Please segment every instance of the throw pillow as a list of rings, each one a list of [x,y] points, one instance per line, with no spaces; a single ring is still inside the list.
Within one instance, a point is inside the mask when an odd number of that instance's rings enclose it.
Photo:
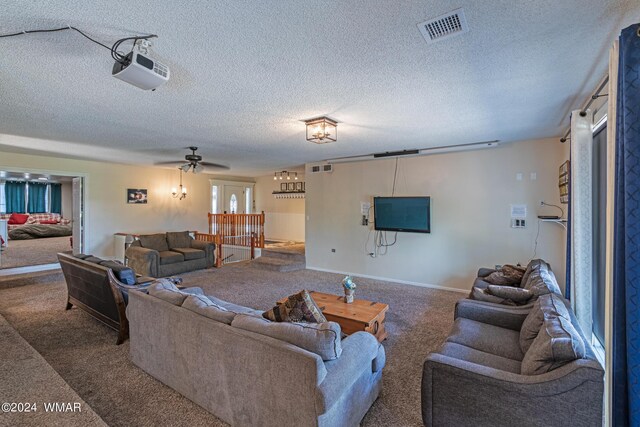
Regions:
[[[42,220],[38,222],[41,224],[47,224],[49,225],[58,224],[58,221],[54,220]]]
[[[537,336],[543,324],[545,317],[563,317],[569,320],[571,319],[567,309],[560,296],[555,294],[549,294],[541,296],[537,299],[528,315],[523,322],[520,332],[519,343],[523,354],[527,352],[529,348]]]
[[[167,242],[165,233],[158,233],[160,234],[146,235],[140,235],[138,238],[142,247],[155,250],[159,252],[168,251],[169,249]]]
[[[534,295],[531,291],[516,287],[509,286],[505,286],[489,285],[486,291],[490,294],[501,298],[508,299],[512,301],[517,304],[526,304]]]
[[[544,322],[537,336],[524,356],[521,366],[521,375],[538,375],[546,373],[564,365],[570,362],[585,357],[585,345],[580,335],[569,320],[561,316],[551,316],[545,318]]]
[[[128,285],[136,285],[136,277],[134,272],[131,268],[127,267],[117,261],[109,260],[99,262],[101,266],[111,269],[115,277],[122,283]]]
[[[166,239],[169,249],[178,248],[191,248],[191,238],[189,235],[189,231],[182,232],[166,232]]]
[[[272,337],[304,349],[318,355],[325,361],[337,359],[341,354],[341,328],[336,322],[310,323],[285,323],[273,322],[260,317],[241,314],[235,317],[232,323],[233,327]]]
[[[26,222],[26,224],[34,224],[38,222],[35,217],[31,216],[30,215]]]
[[[24,214],[12,213],[10,217],[9,216],[8,224],[11,225],[21,225],[26,223],[29,217],[29,215],[28,214]]]
[[[306,289],[296,294],[289,296],[286,301],[263,313],[263,317],[270,320],[278,322],[301,322],[320,323],[328,321]]]
[[[505,265],[487,276],[482,280],[495,285],[503,285],[520,286],[525,271],[526,270],[520,267],[511,265]]]

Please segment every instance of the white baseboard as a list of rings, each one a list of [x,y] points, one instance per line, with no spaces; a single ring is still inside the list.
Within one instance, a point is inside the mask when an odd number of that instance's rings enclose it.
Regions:
[[[328,269],[307,266],[306,269],[318,271],[331,273],[348,275],[370,279],[384,281],[401,284],[435,289],[455,292],[467,294],[471,291],[462,289],[442,286],[438,285],[396,279],[392,278],[383,277],[350,272],[340,271]]]

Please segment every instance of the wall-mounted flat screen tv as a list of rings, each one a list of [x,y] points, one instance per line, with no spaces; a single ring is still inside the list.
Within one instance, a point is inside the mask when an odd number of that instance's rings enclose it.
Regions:
[[[387,231],[407,232],[424,233],[430,233],[431,229],[430,222],[430,197],[374,197],[374,230]]]

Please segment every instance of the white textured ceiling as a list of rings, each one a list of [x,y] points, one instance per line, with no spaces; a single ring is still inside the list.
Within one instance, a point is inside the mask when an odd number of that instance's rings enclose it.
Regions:
[[[140,0],[110,1],[64,0],[38,1],[0,0],[0,33],[73,24],[107,45],[126,35],[149,32],[158,34],[154,48],[155,56],[171,68],[172,80],[154,92],[145,92],[109,76],[112,64],[109,52],[71,31],[0,39],[0,134],[0,149],[60,154],[112,161],[151,163],[182,158],[188,145],[197,145],[206,161],[230,164],[232,174],[261,174],[323,159],[382,151],[457,144],[496,139],[506,142],[557,136],[567,128],[569,111],[583,102],[606,71],[608,49],[620,29],[640,19],[640,2],[628,0],[452,1],[439,0],[413,1],[354,0],[332,1],[160,1]],[[470,32],[427,46],[415,24],[464,6]],[[339,120],[338,142],[319,146],[305,141],[303,119],[325,114]]]

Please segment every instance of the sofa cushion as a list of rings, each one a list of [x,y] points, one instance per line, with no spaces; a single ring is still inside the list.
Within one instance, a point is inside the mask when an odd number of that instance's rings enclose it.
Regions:
[[[169,250],[165,233],[158,233],[160,234],[144,235],[140,235],[138,238],[142,247],[155,250],[159,252],[165,251]]]
[[[525,271],[526,270],[520,267],[511,265],[504,265],[503,267],[490,274],[483,278],[483,280],[489,283],[496,285],[501,285],[520,286]]]
[[[235,304],[222,300],[208,294],[207,297],[212,303],[221,307],[235,314],[245,314],[261,316],[263,311]]]
[[[305,289],[300,292],[289,296],[283,304],[279,304],[270,310],[263,313],[263,317],[270,320],[278,322],[303,322],[320,323],[327,322],[327,320],[311,296]]]
[[[529,279],[524,289],[530,290],[536,298],[549,293],[562,294],[556,280],[555,275],[546,268],[546,266],[541,266],[539,269],[532,271]]]
[[[548,294],[542,296],[536,300],[531,310],[523,322],[521,327],[519,341],[522,352],[526,353],[538,334],[542,326],[545,317],[555,316],[556,317],[560,316],[569,320],[571,319],[567,309],[560,296],[556,294]]]
[[[151,295],[175,305],[180,306],[189,295],[203,295],[202,289],[197,287],[187,288],[180,290],[171,279],[165,278],[160,278],[155,281],[155,283],[151,284],[148,289],[149,296]]]
[[[543,260],[539,259],[534,259],[529,262],[526,269],[522,279],[520,287],[524,288],[527,284],[529,280],[531,273],[539,269],[541,265],[543,265],[547,266],[547,265]]]
[[[525,354],[521,366],[521,375],[539,375],[551,371],[568,363],[574,360],[585,357],[585,345],[580,335],[569,320],[561,316],[550,316],[545,318],[544,322],[537,336]]]
[[[105,260],[102,259],[91,255],[91,256],[86,257],[82,260],[89,262],[97,264]]]
[[[341,341],[341,330],[339,325],[334,322],[312,323],[302,323],[274,322],[261,317],[240,314],[235,317],[232,323],[233,327],[272,337],[289,343],[318,355],[325,361],[337,359],[342,354]]]
[[[189,235],[189,231],[185,231],[181,232],[166,232],[166,239],[169,249],[173,250],[176,248],[191,248],[191,238]]]
[[[471,348],[460,344],[449,342],[445,342],[438,352],[444,355],[476,364],[513,373],[520,374],[521,370],[521,362]]]
[[[470,298],[475,300],[494,303],[499,304],[505,304],[509,305],[509,304],[513,305],[513,303],[503,298],[488,293],[488,286],[486,289],[480,288],[474,286],[470,295]]]
[[[160,260],[160,264],[163,265],[178,263],[183,262],[185,259],[183,255],[183,254],[177,252],[171,251],[160,251],[159,254]]]
[[[487,289],[487,293],[494,296],[510,300],[517,304],[524,304],[528,302],[534,295],[531,291],[517,287],[496,285],[489,285]]]
[[[179,247],[177,248],[172,248],[171,251],[179,253],[183,255],[185,261],[205,258],[205,251],[199,249],[195,249],[187,247]]]
[[[131,268],[127,267],[120,263],[112,260],[105,261],[101,261],[99,264],[112,270],[116,278],[121,282],[128,285],[134,285],[137,283],[135,273]]]
[[[189,310],[214,320],[230,325],[236,315],[236,314],[219,305],[218,305],[213,302],[205,295],[191,295],[193,296],[188,296],[182,304],[182,307]]]
[[[74,257],[79,259],[84,260],[89,257],[91,257],[94,255],[89,255],[81,253],[80,253],[73,254]]]
[[[474,289],[475,288],[482,289],[487,289],[488,287],[491,283],[489,283],[483,280],[484,279],[479,277],[477,278],[476,278],[473,284]]]
[[[519,345],[519,333],[520,332],[460,317],[455,320],[454,325],[447,341],[467,346],[477,350],[518,361],[522,361],[523,355]]]

